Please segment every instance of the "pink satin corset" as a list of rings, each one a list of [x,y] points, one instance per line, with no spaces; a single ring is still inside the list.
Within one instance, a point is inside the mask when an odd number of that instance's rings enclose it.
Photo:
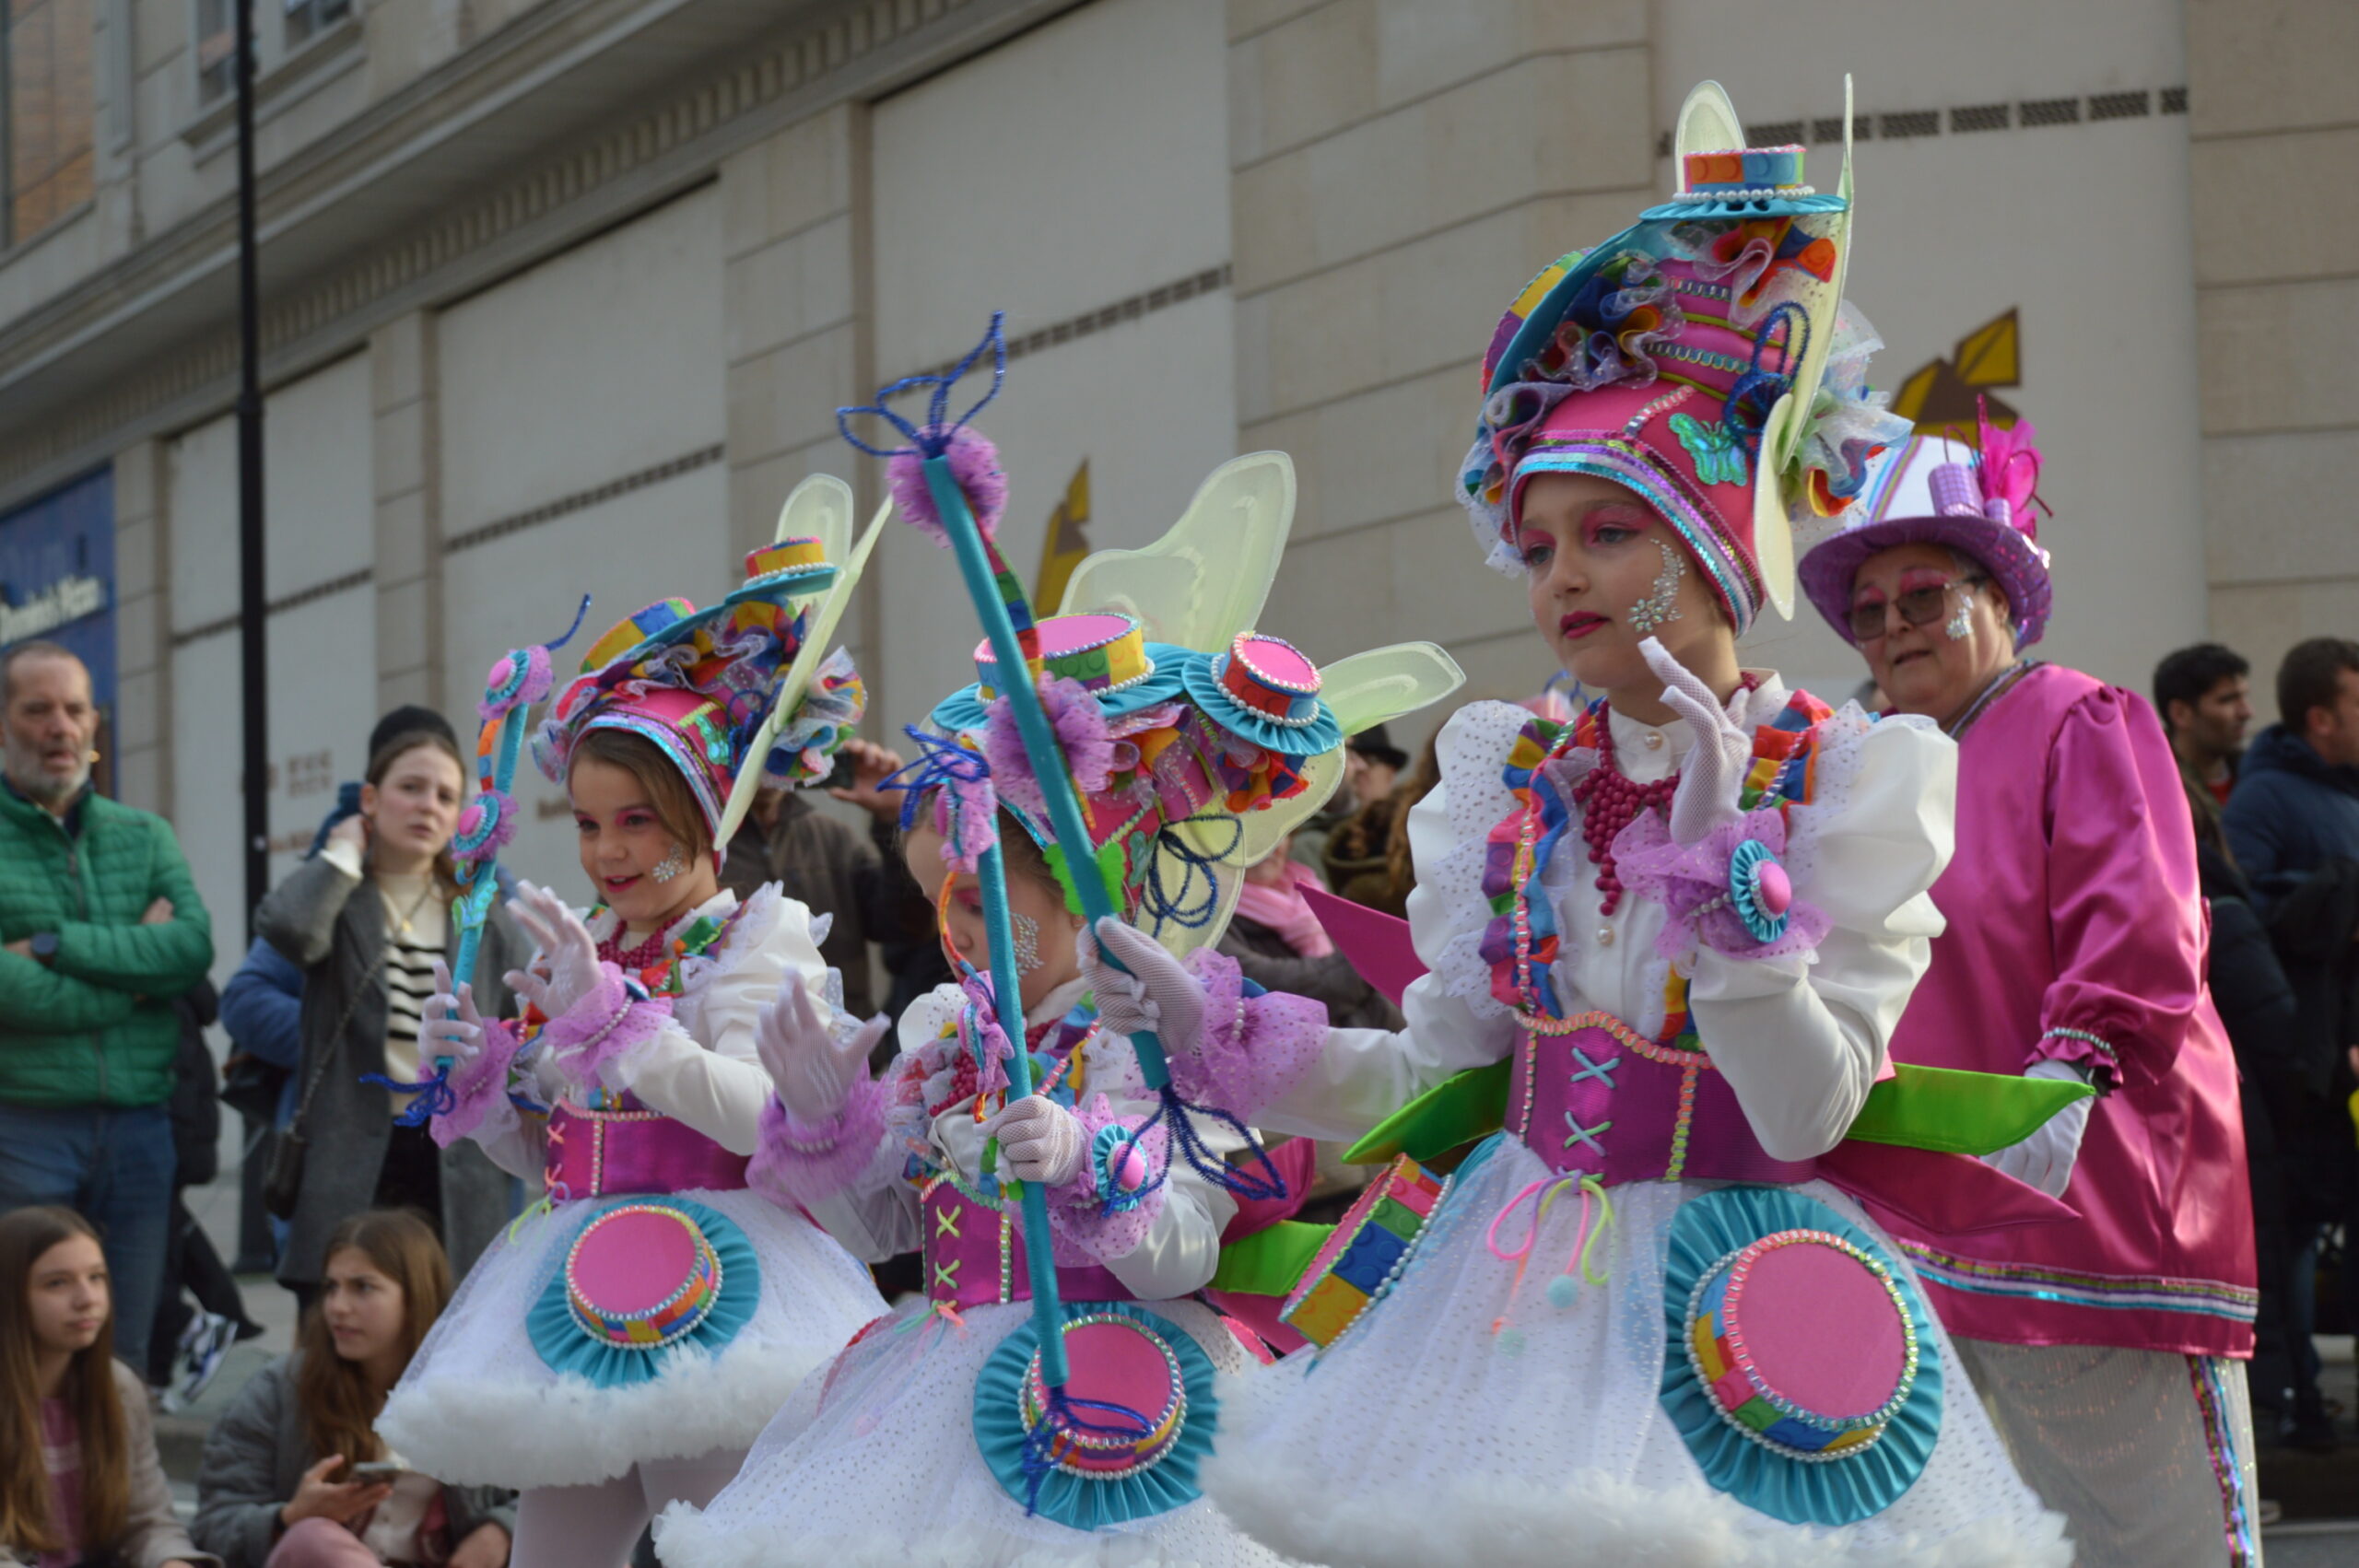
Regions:
[[[1689,1178],[1792,1185],[1813,1178],[1816,1163],[1778,1161],[1763,1151],[1731,1089],[1706,1054],[1653,1043],[1610,1012],[1590,1012],[1555,1023],[1550,1034],[1528,1029],[1513,1062],[1508,1094],[1506,1127],[1559,1174],[1593,1176],[1605,1185]]]
[[[598,1111],[561,1103],[550,1112],[544,1176],[552,1197],[562,1202],[611,1195],[668,1194],[694,1190],[728,1191],[746,1188],[748,1161],[675,1119],[640,1106],[634,1099],[624,1110]]]
[[[1028,1301],[1031,1294],[1018,1216],[945,1174],[929,1182],[921,1193],[921,1253],[927,1293],[931,1301],[958,1308]],[[1131,1301],[1138,1298],[1108,1270],[1095,1266],[1057,1269],[1060,1296],[1065,1301]]]

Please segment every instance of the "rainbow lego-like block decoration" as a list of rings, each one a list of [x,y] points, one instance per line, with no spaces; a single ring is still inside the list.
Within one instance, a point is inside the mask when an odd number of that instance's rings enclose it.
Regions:
[[[1440,1200],[1449,1183],[1402,1154],[1373,1179],[1337,1226],[1280,1311],[1281,1319],[1322,1349],[1334,1343],[1398,1276],[1418,1235]]]

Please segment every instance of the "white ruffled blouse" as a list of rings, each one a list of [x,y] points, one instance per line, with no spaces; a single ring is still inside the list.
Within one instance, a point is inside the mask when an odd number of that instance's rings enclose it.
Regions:
[[[1832,928],[1813,953],[1764,960],[1731,958],[1702,947],[1688,960],[1692,1020],[1768,1154],[1786,1161],[1813,1157],[1840,1141],[1884,1064],[1885,1046],[1944,922],[1927,893],[1952,854],[1956,747],[1929,721],[1906,717],[1872,720],[1853,703],[1822,726],[1810,804],[1791,807],[1785,860],[1797,895],[1828,915]],[[1518,1045],[1519,1025],[1491,992],[1491,970],[1478,951],[1492,912],[1481,888],[1489,832],[1518,806],[1501,770],[1530,713],[1507,703],[1476,703],[1452,717],[1438,742],[1441,783],[1412,810],[1408,830],[1419,883],[1407,902],[1414,949],[1429,969],[1404,994],[1405,1031],[1332,1030],[1316,1070],[1256,1121],[1270,1129],[1327,1139],[1356,1139],[1412,1098],[1457,1072],[1503,1060]],[[1655,952],[1667,911],[1630,891],[1608,916],[1581,837],[1568,828],[1542,874],[1560,933],[1558,1012],[1608,1011],[1651,1038],[1662,1029],[1668,963]],[[1673,773],[1694,743],[1685,721],[1649,725],[1615,713],[1610,718],[1618,769],[1641,784]],[[1772,673],[1730,700],[1731,720],[1749,731],[1776,719],[1791,694]],[[1554,764],[1578,778],[1590,753]]]

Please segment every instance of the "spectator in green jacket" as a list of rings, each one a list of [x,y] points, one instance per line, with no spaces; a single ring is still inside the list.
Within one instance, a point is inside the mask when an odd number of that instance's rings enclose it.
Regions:
[[[52,643],[29,640],[0,655],[0,731],[5,732],[5,763],[0,765],[0,1211],[50,1203],[77,1210],[100,1230],[112,1285],[116,1355],[144,1367],[163,1270],[176,1162],[169,1111],[181,1025],[172,1000],[205,976],[214,956],[209,921],[168,823],[95,794],[88,781],[98,720],[88,671],[71,652]]]

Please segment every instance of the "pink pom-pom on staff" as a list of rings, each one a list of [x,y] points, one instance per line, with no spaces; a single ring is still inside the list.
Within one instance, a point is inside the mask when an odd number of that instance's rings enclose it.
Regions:
[[[963,426],[950,432],[943,454],[984,539],[992,539],[1005,505],[1008,485],[994,445],[977,430]],[[947,548],[950,538],[935,507],[924,473],[925,457],[921,451],[905,451],[889,458],[886,469],[888,487],[896,508],[903,519],[928,534],[937,544]]]

